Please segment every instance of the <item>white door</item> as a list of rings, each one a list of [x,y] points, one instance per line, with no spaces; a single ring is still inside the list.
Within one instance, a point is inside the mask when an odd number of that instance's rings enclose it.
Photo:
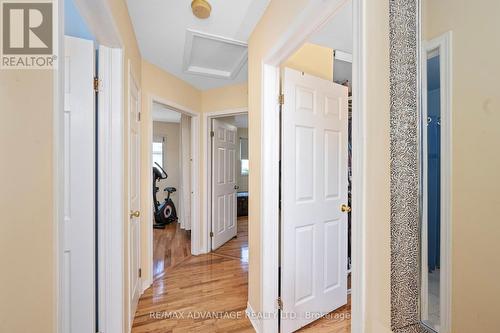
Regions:
[[[341,204],[347,204],[348,110],[348,88],[329,81],[286,68],[283,75],[284,89],[284,109],[282,113],[282,215],[281,294],[283,305],[282,332],[292,332],[347,303],[347,214],[341,211]]]
[[[212,152],[213,156],[212,171],[212,230],[213,234],[212,241],[212,250],[216,249],[237,235],[237,231],[236,192],[237,188],[236,179],[236,156],[237,134],[237,128],[232,125],[213,118],[212,127],[214,134],[212,141]]]
[[[140,266],[141,258],[140,245],[141,247],[140,216],[140,122],[140,99],[139,90],[136,82],[132,75],[129,75],[129,171],[129,207],[130,211],[129,240],[130,288],[131,311],[130,312],[131,319],[133,319],[137,305],[141,292],[141,270]]]
[[[62,332],[81,333],[95,332],[95,179],[95,96],[93,88],[93,81],[95,70],[93,41],[86,40],[65,36],[65,70],[64,127],[64,209],[62,273]]]

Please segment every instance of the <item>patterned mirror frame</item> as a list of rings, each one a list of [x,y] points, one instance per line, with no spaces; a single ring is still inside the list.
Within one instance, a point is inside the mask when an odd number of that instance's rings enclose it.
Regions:
[[[422,332],[429,332],[427,328],[421,324],[419,303],[420,295],[420,211],[419,124],[419,71],[418,67],[419,55],[419,0],[389,0],[390,20],[390,94],[391,106],[390,110],[391,162],[391,324],[393,332],[399,333]]]

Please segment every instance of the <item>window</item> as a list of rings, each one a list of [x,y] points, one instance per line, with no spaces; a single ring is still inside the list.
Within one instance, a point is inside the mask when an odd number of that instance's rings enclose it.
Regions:
[[[158,163],[162,168],[164,168],[163,164],[164,158],[164,138],[160,138],[159,140],[155,140],[152,145],[152,156],[153,166],[157,165],[154,163]]]
[[[240,155],[241,175],[246,176],[249,174],[249,169],[248,148],[248,138],[240,138]]]
[[[241,162],[241,175],[246,176],[249,174],[249,160],[247,159],[242,159]]]

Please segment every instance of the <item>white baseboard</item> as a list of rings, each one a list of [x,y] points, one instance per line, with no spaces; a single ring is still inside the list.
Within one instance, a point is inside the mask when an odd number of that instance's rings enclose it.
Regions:
[[[254,311],[249,303],[247,303],[247,308],[245,312],[253,327],[257,333],[261,333],[262,331],[262,318],[256,313]]]
[[[147,279],[149,280],[143,280],[142,283],[142,290],[141,294],[145,292],[145,290],[149,288],[152,284],[152,283],[151,279]]]

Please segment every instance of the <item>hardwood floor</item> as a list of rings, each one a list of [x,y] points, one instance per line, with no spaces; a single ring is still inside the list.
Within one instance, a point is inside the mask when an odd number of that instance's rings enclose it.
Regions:
[[[324,317],[317,320],[297,331],[297,332],[304,333],[351,333],[351,298],[352,297],[348,296],[348,303],[342,307],[330,313]]]
[[[220,247],[214,251],[215,254],[224,255],[233,258],[239,259],[248,263],[248,217],[238,217],[237,224],[237,237],[228,242]]]
[[[165,229],[153,229],[153,274],[155,279],[162,275],[165,271],[170,269],[191,256],[191,241],[190,232],[180,228],[180,223],[173,223],[166,226]]]
[[[248,295],[248,218],[238,218],[238,236],[212,253],[198,256],[182,256],[186,248],[184,231],[176,228],[169,231],[155,230],[166,237],[171,234],[174,239],[178,239],[177,245],[180,249],[175,248],[175,241],[169,246],[155,245],[155,249],[166,249],[157,256],[163,259],[163,265],[168,264],[166,274],[157,278],[153,284],[140,298],[131,333],[140,333],[223,332],[255,332],[245,313]],[[350,297],[349,304],[297,331],[303,333],[315,332],[346,333],[350,332]],[[167,251],[179,255],[168,258]]]

